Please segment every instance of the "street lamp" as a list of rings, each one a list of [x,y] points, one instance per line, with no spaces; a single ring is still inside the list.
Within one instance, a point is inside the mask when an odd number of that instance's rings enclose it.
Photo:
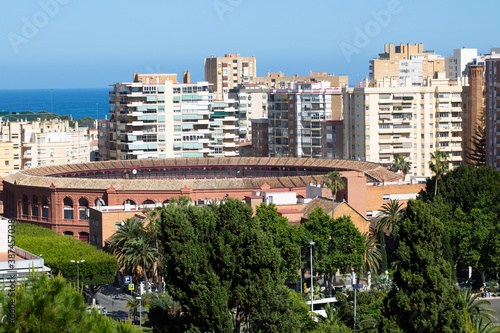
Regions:
[[[77,278],[78,292],[80,292],[79,279],[79,264],[85,262],[85,260],[81,260],[77,261],[73,260],[70,260],[70,262],[78,264],[77,265]]]
[[[310,271],[311,279],[311,313],[313,310],[313,264],[312,251],[312,247],[315,243],[314,241],[310,241],[309,243],[310,247],[310,258],[311,266],[310,264],[311,273]]]
[[[140,308],[139,310],[140,320],[139,324],[140,322],[140,332],[142,332],[142,307],[141,298],[140,296],[135,298],[138,300],[139,300],[139,308]]]

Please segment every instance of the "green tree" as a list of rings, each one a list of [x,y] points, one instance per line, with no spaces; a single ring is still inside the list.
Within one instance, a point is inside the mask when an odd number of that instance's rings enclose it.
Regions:
[[[368,272],[375,274],[378,272],[382,258],[382,254],[377,242],[374,234],[365,233],[362,234],[365,245],[364,261]]]
[[[272,240],[261,228],[250,207],[236,199],[228,199],[206,207],[168,205],[157,212],[160,225],[158,236],[161,246],[168,292],[182,307],[182,317],[171,326],[172,331],[198,331],[238,332],[242,329],[258,331],[291,331],[294,324],[288,291],[284,284],[280,268],[282,264],[280,255]]]
[[[472,144],[472,148],[468,148],[465,152],[471,163],[476,166],[482,166],[486,165],[486,129],[485,122],[484,109],[479,115],[477,123],[474,130],[474,134],[470,140]]]
[[[438,181],[442,176],[444,174],[449,170],[449,157],[447,153],[438,150],[433,153],[431,153],[431,159],[435,160],[433,161],[429,161],[429,167],[431,171],[435,174],[435,185],[434,196],[437,196],[437,189]]]
[[[144,234],[144,226],[143,222],[134,218],[130,218],[123,221],[123,225],[110,237],[111,245],[110,243],[111,248],[116,255],[120,258],[123,254],[123,250],[126,245],[129,241],[139,237]]]
[[[380,269],[379,273],[381,274],[388,270],[388,261],[386,248],[385,239],[385,235],[383,231],[379,231],[379,234],[380,244],[379,244],[381,255]]]
[[[140,268],[142,277],[147,291],[148,285],[148,278],[147,273],[156,261],[158,256],[158,250],[154,245],[154,243],[149,234],[144,233],[144,234],[131,240],[126,242],[122,250],[123,255],[119,258],[119,264],[136,274],[134,275],[139,277],[139,273],[138,269]]]
[[[89,313],[83,297],[74,287],[68,285],[65,279],[59,276],[49,278],[46,274],[30,275],[29,279],[16,287],[14,313],[10,312],[9,301],[9,291],[4,290],[0,291],[0,318],[2,318],[2,325],[0,325],[0,332],[109,332],[138,332],[133,326],[116,322],[109,318],[93,311]],[[11,315],[15,313],[15,319]]]
[[[395,253],[396,269],[394,273],[394,282],[397,287],[390,291],[384,303],[383,316],[380,322],[380,332],[412,332],[425,330],[429,332],[465,332],[465,327],[463,308],[464,304],[459,295],[459,290],[451,279],[451,264],[443,258],[442,251],[441,236],[444,228],[442,223],[431,215],[429,208],[424,202],[409,200],[404,219],[398,231],[399,235],[399,245]]]
[[[380,211],[379,216],[381,216],[376,225],[377,231],[384,233],[385,230],[391,234],[396,230],[401,220],[403,213],[402,206],[403,204],[399,202],[399,200],[390,199],[390,201],[383,204]]]
[[[330,171],[324,179],[324,183],[331,192],[332,194],[332,216],[333,218],[334,205],[337,192],[340,191],[345,188],[345,185],[343,180],[339,172],[335,171]]]
[[[464,303],[464,310],[466,318],[470,319],[471,323],[475,323],[481,321],[485,323],[492,322],[496,320],[495,316],[497,313],[496,311],[490,308],[491,304],[488,300],[479,300],[480,294],[472,294],[471,289],[460,289],[460,296]]]
[[[406,160],[404,156],[397,156],[399,157],[395,157],[390,167],[390,170],[394,172],[400,172],[403,174],[403,178],[404,180],[404,176],[408,174],[411,169],[412,162]]]
[[[331,294],[333,280],[338,270],[345,272],[349,268],[359,271],[364,264],[364,256],[366,252],[366,245],[365,240],[360,232],[354,225],[348,216],[343,216],[334,220],[319,208],[309,214],[308,221],[303,224],[308,235],[304,245],[308,247],[308,243],[311,239],[315,242],[313,254],[314,267],[320,275],[324,275],[327,286],[327,295]]]
[[[277,209],[274,204],[267,205],[264,203],[256,207],[256,217],[260,223],[262,228],[268,235],[272,237],[274,244],[278,249],[283,260],[281,270],[286,279],[295,280],[297,277],[297,273],[299,268],[300,256],[299,252],[301,243],[301,232],[296,226],[288,224],[288,220],[284,217],[278,216]]]

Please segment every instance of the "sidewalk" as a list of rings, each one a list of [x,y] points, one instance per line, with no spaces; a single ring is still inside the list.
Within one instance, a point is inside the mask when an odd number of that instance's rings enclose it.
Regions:
[[[128,319],[129,309],[126,308],[128,301],[132,299],[132,295],[122,292],[120,288],[110,284],[103,286],[102,290],[95,295],[96,301],[100,305],[106,307],[107,311],[107,316],[111,317],[115,319],[124,320]]]

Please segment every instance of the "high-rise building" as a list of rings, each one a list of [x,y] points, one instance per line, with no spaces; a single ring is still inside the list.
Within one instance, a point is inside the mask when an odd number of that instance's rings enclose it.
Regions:
[[[230,101],[218,101],[210,90],[209,82],[187,83],[176,83],[176,74],[134,74],[134,82],[115,84],[110,95],[110,104],[115,107],[110,112],[110,120],[100,122],[100,134],[99,155],[102,160],[116,160],[154,158],[228,156],[235,156],[235,109],[229,106]]]
[[[419,177],[427,177],[432,176],[428,163],[431,159],[430,154],[438,150],[446,152],[450,155],[451,167],[459,166],[462,161],[462,87],[444,77],[444,73],[440,72],[437,79],[430,79],[427,85],[414,87],[412,79],[408,77],[401,88],[387,80],[376,82],[374,87],[352,88],[344,88],[344,158],[370,161],[389,166],[393,161],[395,157],[402,156],[412,163],[411,175]],[[398,83],[400,78],[394,78]]]
[[[384,53],[379,54],[379,58],[370,60],[370,81],[377,81],[381,82],[387,79],[394,87],[407,85],[406,79],[410,78],[410,86],[420,86],[427,85],[430,79],[435,78],[437,72],[444,72],[445,68],[445,59],[431,51],[424,51],[422,43],[413,45],[411,44],[400,44],[398,47],[393,44],[385,44]]]
[[[454,49],[453,56],[445,57],[445,64],[446,76],[448,79],[455,80],[461,77],[468,76],[468,72],[466,68],[468,64],[478,59],[477,48],[466,48],[464,47],[460,49]]]
[[[269,89],[264,88],[260,85],[252,84],[241,84],[237,88],[229,89],[229,100],[234,100],[234,107],[236,110],[236,114],[238,126],[237,131],[238,138],[244,140],[252,140],[252,127],[251,118],[261,118],[267,116],[267,93]]]
[[[255,57],[240,57],[239,53],[233,54],[229,53],[222,57],[217,57],[213,55],[209,58],[205,58],[205,80],[211,84],[217,99],[226,99],[230,89],[235,88],[240,84],[253,84],[257,71]]]
[[[341,110],[334,109],[332,101],[341,96],[341,87],[331,87],[329,82],[319,81],[321,82],[292,82],[289,89],[270,89],[268,96],[269,142],[269,156],[274,157],[321,157],[321,121],[331,119],[333,114],[341,114]]]
[[[254,134],[252,140],[252,151],[251,156],[256,157],[269,157],[269,120],[266,116],[266,118],[251,118],[252,129]]]

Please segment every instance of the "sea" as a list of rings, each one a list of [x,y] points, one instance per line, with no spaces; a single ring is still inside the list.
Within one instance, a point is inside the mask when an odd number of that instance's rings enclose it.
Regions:
[[[104,119],[106,115],[109,120],[109,111],[111,107],[109,104],[109,92],[112,88],[88,88],[84,89],[6,89],[0,90],[0,110],[12,112],[30,111],[35,112],[44,111],[54,113],[58,115],[68,115],[75,119],[80,119],[84,117],[91,117],[95,119]]]

